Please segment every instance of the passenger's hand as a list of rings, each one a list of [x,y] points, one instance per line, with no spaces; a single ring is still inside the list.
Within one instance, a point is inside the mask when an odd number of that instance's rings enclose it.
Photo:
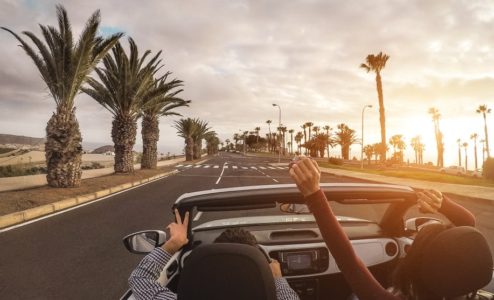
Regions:
[[[436,213],[440,209],[442,205],[443,197],[442,193],[436,190],[425,190],[422,192],[417,193],[418,197],[417,202],[420,212],[425,213]]]
[[[270,266],[273,276],[275,279],[283,277],[282,276],[280,264],[277,260],[273,259],[271,259]]]
[[[304,156],[302,156],[295,160],[292,166],[289,171],[290,175],[296,184],[301,193],[306,197],[316,192],[320,189],[319,185],[320,179],[320,171],[316,161],[313,160]]]
[[[176,252],[186,244],[188,243],[187,232],[188,225],[189,219],[189,212],[186,212],[183,222],[182,223],[181,217],[177,209],[175,209],[176,222],[170,223],[167,227],[170,232],[170,237],[162,247],[166,251],[171,254],[173,254]]]

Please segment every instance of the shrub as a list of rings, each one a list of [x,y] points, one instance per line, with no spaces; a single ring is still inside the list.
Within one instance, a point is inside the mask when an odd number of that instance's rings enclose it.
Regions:
[[[483,169],[482,176],[487,179],[494,180],[494,158],[487,158],[484,163],[483,165]]]
[[[328,161],[330,164],[339,165],[343,165],[343,160],[338,158],[332,157],[331,156],[328,160]]]

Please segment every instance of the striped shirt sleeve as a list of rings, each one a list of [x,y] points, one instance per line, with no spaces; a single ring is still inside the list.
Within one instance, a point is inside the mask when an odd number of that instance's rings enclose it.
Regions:
[[[150,299],[163,300],[177,300],[177,295],[167,288],[160,285],[157,281],[164,267],[171,257],[172,256],[160,247],[157,247],[145,257],[143,259],[132,273],[129,279],[129,285],[135,298],[139,300],[146,300]]]
[[[298,295],[289,285],[286,279],[284,278],[275,278],[275,283],[277,300],[299,300],[299,296]]]

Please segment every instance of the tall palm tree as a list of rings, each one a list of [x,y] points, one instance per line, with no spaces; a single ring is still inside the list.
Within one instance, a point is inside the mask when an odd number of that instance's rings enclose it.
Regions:
[[[307,127],[305,123],[300,127],[303,129],[304,143],[304,145],[307,143],[307,139],[306,130]],[[307,156],[307,148],[304,146],[305,148],[305,153]]]
[[[204,138],[206,142],[206,147],[208,155],[213,155],[217,153],[218,153],[218,146],[220,143],[220,141],[218,137],[217,138],[217,133],[214,131],[209,131],[209,132],[205,134]]]
[[[267,120],[266,122],[268,125],[269,136],[268,137],[268,152],[271,152],[271,143],[272,137],[270,127],[271,122],[272,124],[272,120]]]
[[[414,151],[415,157],[415,164],[418,164],[418,150],[419,146],[418,145],[420,140],[420,136],[416,136],[412,138],[411,139],[410,144],[412,147]]]
[[[356,134],[355,130],[349,128],[346,124],[342,123],[337,125],[338,131],[335,133],[336,137],[335,142],[341,146],[341,151],[343,159],[349,159],[349,154],[350,146],[356,142],[357,140]]]
[[[366,63],[363,63],[359,66],[369,72],[373,71],[376,75],[376,84],[378,96],[379,104],[380,123],[381,129],[381,141],[382,147],[381,151],[383,151],[381,154],[381,164],[386,160],[386,151],[383,149],[386,149],[386,135],[385,116],[385,112],[383,96],[383,92],[381,76],[381,71],[384,69],[389,58],[389,56],[381,52],[377,55],[369,54],[366,58]]]
[[[186,161],[190,161],[194,159],[194,143],[193,136],[197,128],[197,119],[188,118],[182,119],[175,121],[173,127],[177,129],[177,134],[185,139],[185,155]],[[235,138],[235,144],[237,141]]]
[[[434,125],[435,133],[437,148],[437,166],[439,167],[443,167],[444,165],[443,161],[444,149],[443,136],[441,131],[440,130],[439,122],[441,115],[438,109],[437,109],[433,107],[428,110],[429,114],[431,114]]]
[[[468,161],[467,152],[468,144],[469,143],[465,142],[461,145],[464,147],[465,161],[465,170],[468,170]]]
[[[155,90],[155,83],[154,76],[159,67],[161,62],[159,58],[161,51],[145,63],[147,56],[151,53],[148,49],[140,58],[137,46],[133,39],[129,38],[130,51],[128,56],[120,43],[116,43],[112,51],[103,58],[104,68],[96,68],[100,82],[92,78],[88,79],[89,88],[82,88],[82,90],[109,111],[113,116],[112,129],[111,134],[115,149],[115,160],[114,169],[116,173],[128,173],[134,171],[133,148],[136,140],[137,122],[145,99],[154,97],[162,92]]]
[[[293,137],[294,129],[291,129],[287,131],[290,133],[290,153],[293,154]]]
[[[456,140],[458,147],[458,165],[461,166],[462,166],[461,161],[461,149],[462,145],[461,143],[461,139],[457,139],[457,142]]]
[[[318,135],[320,130],[320,127],[319,126],[315,126],[312,128],[315,133],[315,135]]]
[[[326,131],[326,135],[328,136],[328,144],[326,145],[327,155],[329,159],[329,147],[331,144],[331,140],[332,140],[330,132],[333,129],[328,125],[326,125],[322,128]]]
[[[486,140],[482,139],[479,141],[482,145],[482,160],[484,163],[485,159],[485,141]]]
[[[101,59],[114,45],[122,35],[121,33],[115,34],[105,39],[97,35],[100,22],[100,14],[99,10],[93,13],[86,23],[78,41],[74,43],[71,25],[66,10],[62,5],[56,5],[59,28],[43,25],[39,25],[45,40],[44,42],[31,32],[26,31],[22,32],[36,45],[37,50],[33,48],[18,35],[8,28],[0,27],[10,33],[21,43],[21,47],[33,61],[46,85],[56,104],[56,110],[46,125],[46,136],[45,151],[47,167],[47,183],[53,187],[72,187],[79,186],[81,181],[82,139],[75,113],[75,97],[79,92],[82,85]]]
[[[486,149],[487,157],[490,157],[490,152],[488,138],[488,134],[486,118],[486,114],[490,113],[491,111],[491,109],[486,106],[488,105],[480,105],[476,111],[477,113],[481,113],[483,115],[484,123],[484,131],[485,137],[484,137]]]
[[[312,127],[314,124],[315,123],[308,121],[310,122],[306,122],[305,124],[308,129],[308,140],[311,140],[311,131]]]
[[[182,99],[176,96],[184,90],[178,88],[182,86],[182,81],[175,79],[167,81],[168,76],[172,73],[167,72],[164,76],[156,80],[155,79],[154,89],[163,91],[152,99],[151,97],[144,99],[142,110],[142,127],[141,131],[143,143],[143,151],[141,163],[141,169],[155,169],[157,166],[157,143],[159,139],[159,117],[164,116],[181,116],[180,114],[173,111],[173,109],[187,106],[191,101]]]
[[[295,136],[295,142],[297,142],[298,146],[298,151],[300,154],[301,150],[301,142],[304,136],[302,132],[299,131]]]
[[[478,167],[477,152],[477,142],[478,134],[476,133],[474,133],[470,135],[470,139],[473,139],[474,141],[474,153],[475,169],[479,168]]]

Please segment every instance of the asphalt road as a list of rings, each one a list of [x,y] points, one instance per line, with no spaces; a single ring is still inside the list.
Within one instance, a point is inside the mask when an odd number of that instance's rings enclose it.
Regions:
[[[162,229],[174,219],[170,209],[173,202],[183,193],[218,188],[264,184],[292,183],[285,168],[268,166],[277,160],[266,158],[246,157],[236,154],[222,153],[208,161],[202,166],[189,166],[185,164],[176,167],[180,171],[175,175],[76,209],[11,230],[0,233],[0,299],[117,299],[127,290],[127,278],[142,257],[128,253],[123,246],[120,238],[132,232],[148,229]],[[462,203],[482,218],[478,219],[480,228],[488,237],[494,250],[492,216],[493,207],[491,203],[477,202],[473,203],[463,198]],[[347,182],[356,180],[325,174],[322,179],[323,182]]]

